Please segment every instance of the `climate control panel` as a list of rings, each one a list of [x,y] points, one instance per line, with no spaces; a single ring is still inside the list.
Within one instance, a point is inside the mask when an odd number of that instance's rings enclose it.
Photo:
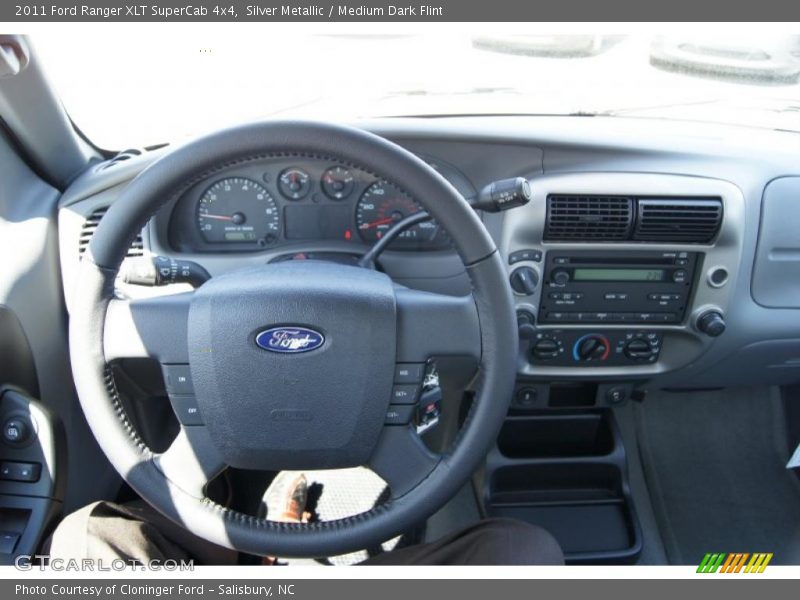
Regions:
[[[589,367],[646,364],[655,362],[658,358],[661,349],[662,337],[661,332],[641,330],[607,330],[600,332],[564,329],[537,332],[530,340],[528,359],[532,364],[547,364],[553,366],[585,366]]]

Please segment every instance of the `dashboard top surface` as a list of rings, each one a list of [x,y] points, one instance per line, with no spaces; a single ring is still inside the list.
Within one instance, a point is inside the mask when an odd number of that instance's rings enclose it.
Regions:
[[[611,377],[652,379],[665,386],[716,385],[732,374],[721,366],[744,349],[757,347],[761,360],[749,364],[749,372],[737,375],[748,382],[800,377],[799,368],[790,361],[800,350],[800,310],[771,310],[755,302],[751,290],[756,246],[770,241],[759,237],[763,193],[770,181],[796,176],[800,137],[792,133],[703,124],[666,122],[644,119],[557,117],[456,117],[436,119],[385,119],[358,124],[407,148],[434,166],[466,198],[493,180],[521,176],[531,181],[535,200],[527,207],[505,214],[481,216],[505,260],[521,248],[534,248],[543,252],[578,250],[602,252],[611,248],[629,252],[639,246],[576,241],[568,244],[547,242],[542,233],[547,194],[556,193],[713,196],[723,198],[725,207],[722,235],[712,243],[688,248],[679,244],[649,244],[645,248],[660,251],[693,249],[699,251],[697,290],[684,322],[655,327],[665,333],[664,356],[674,363],[647,369],[588,370],[522,368],[523,376],[537,378]],[[143,233],[145,248],[156,254],[174,254],[199,262],[214,275],[241,266],[264,263],[287,252],[363,251],[373,240],[358,229],[389,218],[387,213],[358,214],[365,194],[377,182],[352,171],[342,198],[324,187],[326,174],[338,164],[279,162],[255,165],[251,172],[232,170],[194,187],[156,216]],[[236,237],[247,232],[233,228],[233,240],[209,241],[201,229],[217,219],[204,217],[202,213],[233,219],[237,210],[211,212],[212,202],[202,202],[210,188],[231,177],[256,182],[274,202],[279,222],[276,242],[254,249]],[[65,240],[91,211],[111,204],[127,181],[168,149],[157,150],[109,166],[114,160],[90,167],[61,198],[62,262],[68,285],[73,240]],[[383,267],[399,284],[445,293],[464,294],[470,286],[455,252],[417,238],[385,255]],[[724,311],[730,327],[724,336],[710,341],[692,325],[698,310],[714,307]],[[296,194],[281,188],[281,179],[294,169],[309,177]],[[721,264],[731,276],[719,289],[705,283],[708,270]],[[517,298],[518,306],[538,310],[539,296]],[[226,235],[214,221],[211,236]],[[542,263],[524,263],[542,275]],[[670,353],[670,345],[681,350],[682,357]],[[619,326],[591,325],[599,329]]]

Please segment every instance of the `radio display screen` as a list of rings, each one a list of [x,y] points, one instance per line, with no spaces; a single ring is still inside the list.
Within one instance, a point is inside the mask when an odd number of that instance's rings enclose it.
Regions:
[[[658,281],[663,281],[666,273],[664,269],[626,269],[604,268],[574,268],[572,280],[577,281],[649,281],[653,282]]]

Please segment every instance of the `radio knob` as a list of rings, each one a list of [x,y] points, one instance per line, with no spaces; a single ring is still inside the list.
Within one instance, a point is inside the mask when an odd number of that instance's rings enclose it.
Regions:
[[[644,360],[649,358],[653,355],[653,351],[650,345],[647,341],[640,339],[632,339],[624,346],[624,353],[626,357],[632,360]]]
[[[711,310],[713,311],[708,311],[699,316],[696,323],[697,328],[702,332],[711,337],[716,337],[722,334],[726,328],[725,320],[720,312]]]
[[[517,310],[517,316],[518,334],[520,339],[529,339],[534,337],[536,333],[535,318],[531,312],[527,310]]]
[[[570,279],[570,275],[569,271],[562,269],[556,269],[551,275],[551,279],[554,284],[561,286],[566,285]]]
[[[546,359],[555,358],[559,353],[560,348],[558,343],[554,340],[545,338],[538,341],[534,345],[531,350],[534,357],[538,359]]]
[[[510,276],[510,283],[512,288],[516,293],[524,295],[531,295],[535,293],[539,280],[536,270],[530,267],[521,267],[514,270]]]
[[[590,335],[578,341],[574,352],[574,356],[577,360],[581,361],[604,360],[609,349],[608,342],[605,337],[598,335]]]

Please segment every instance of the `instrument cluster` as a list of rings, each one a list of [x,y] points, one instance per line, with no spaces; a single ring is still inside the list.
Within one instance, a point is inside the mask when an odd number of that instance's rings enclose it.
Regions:
[[[322,241],[365,246],[373,245],[398,221],[423,209],[421,204],[391,183],[354,168],[319,159],[282,157],[227,170],[191,187],[176,203],[169,224],[169,241],[174,250],[186,252],[246,252],[267,251],[283,245]],[[436,222],[431,220],[406,229],[389,247],[394,250],[438,250],[450,248],[449,238]],[[464,176],[448,165],[432,164],[464,194],[469,195],[475,192]]]

